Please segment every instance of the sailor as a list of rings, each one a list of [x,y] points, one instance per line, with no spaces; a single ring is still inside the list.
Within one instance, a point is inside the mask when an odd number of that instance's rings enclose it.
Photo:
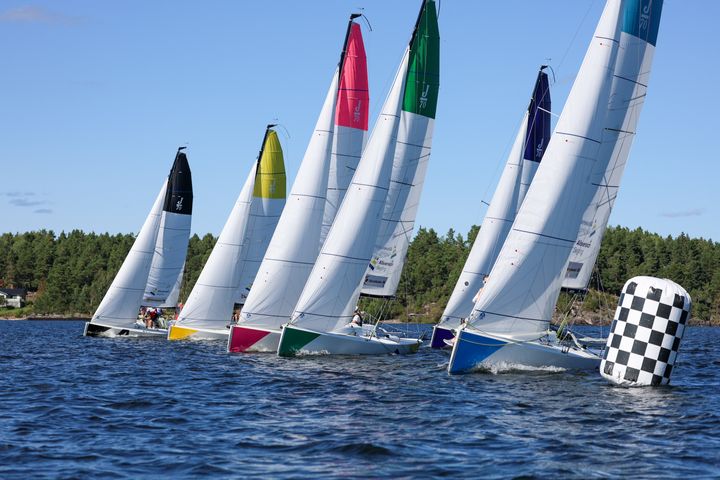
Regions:
[[[484,287],[487,283],[489,279],[489,275],[484,275],[483,280],[483,284],[476,294],[473,298],[473,303],[477,303],[480,297],[482,291]]]
[[[356,306],[354,311],[354,315],[350,323],[351,327],[352,326],[362,327],[363,323],[363,318],[361,314],[361,312],[358,306]]]
[[[150,307],[146,309],[145,316],[145,324],[146,328],[153,328],[154,321],[154,317],[157,315],[155,309],[152,307]]]

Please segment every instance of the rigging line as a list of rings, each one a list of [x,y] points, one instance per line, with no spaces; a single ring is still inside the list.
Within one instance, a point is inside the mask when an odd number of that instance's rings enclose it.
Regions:
[[[580,22],[562,57],[560,61],[557,66],[558,70],[560,69],[567,57],[571,49],[576,43],[575,41],[590,12],[594,6],[595,2],[592,1]]]

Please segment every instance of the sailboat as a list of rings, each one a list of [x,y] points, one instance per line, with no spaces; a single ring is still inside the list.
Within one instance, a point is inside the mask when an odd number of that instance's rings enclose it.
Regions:
[[[128,254],[91,320],[85,324],[84,336],[107,336],[128,335],[139,336],[164,335],[168,332],[163,328],[147,328],[142,320],[137,317],[141,306],[176,307],[189,239],[193,199],[191,170],[182,146],[177,153],[168,178],[164,182],[150,212]]]
[[[237,324],[232,327],[228,343],[228,352],[276,351],[280,338],[280,328],[290,318],[321,247],[324,221],[332,221],[337,203],[341,201],[349,183],[346,172],[354,170],[362,150],[367,129],[369,96],[366,58],[360,25],[353,20],[360,15],[353,14],[350,18],[341,56],[307,149],[291,191],[288,204],[283,212]]]
[[[550,138],[550,121],[551,103],[548,76],[543,65],[538,73],[530,103],[523,116],[521,124],[498,184],[469,255],[439,322],[433,329],[431,348],[442,348],[447,346],[445,341],[453,338],[456,330],[464,319],[468,319],[474,305],[473,299],[482,287],[485,279],[488,275],[506,238],[519,207],[536,172]]]
[[[559,337],[548,326],[558,298],[569,256],[578,234],[583,216],[603,179],[627,120],[627,112],[636,100],[635,96],[646,88],[657,36],[662,6],[662,0],[608,0],[545,155],[485,285],[482,290],[467,324],[459,329],[448,366],[449,373],[461,373],[477,368],[488,368],[518,365],[534,367],[558,367],[568,369],[596,369],[601,358],[571,335]]]
[[[411,353],[417,351],[421,339],[400,337],[380,330],[376,325],[371,328],[357,327],[350,324],[361,290],[368,285],[366,272],[379,244],[384,245],[403,236],[403,212],[413,224],[420,189],[406,188],[393,184],[401,182],[422,184],[432,136],[439,82],[439,39],[436,8],[434,0],[424,0],[409,44],[406,49],[391,88],[342,204],[292,315],[291,321],[283,328],[278,352],[279,356],[292,356],[300,352],[335,354],[362,354]],[[389,284],[389,275],[382,288]]]
[[[253,164],[237,200],[216,243],[177,320],[169,329],[166,337],[170,340],[199,339],[227,339],[234,309],[244,303],[259,267],[258,257],[264,255],[285,204],[286,176],[282,148],[273,124],[267,125],[257,160]]]

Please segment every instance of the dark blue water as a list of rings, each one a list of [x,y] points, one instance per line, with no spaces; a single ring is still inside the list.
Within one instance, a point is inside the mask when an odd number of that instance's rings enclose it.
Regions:
[[[133,478],[164,476],[187,478],[202,476],[284,478],[348,477],[509,477],[523,475],[542,477],[720,477],[720,328],[689,328],[682,343],[671,387],[634,389],[611,388],[597,373],[580,374],[535,372],[447,376],[447,354],[424,348],[417,355],[364,358],[313,357],[281,359],[273,355],[228,355],[223,343],[169,342],[159,339],[110,339],[82,338],[82,322],[0,321],[0,478],[80,478],[84,477]]]

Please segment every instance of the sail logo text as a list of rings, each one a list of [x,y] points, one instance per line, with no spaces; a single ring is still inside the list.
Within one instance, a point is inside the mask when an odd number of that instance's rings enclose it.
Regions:
[[[176,210],[178,210],[178,211],[182,210],[184,197],[180,197],[180,198],[176,203]]]
[[[642,14],[640,15],[639,26],[640,30],[643,31],[647,31],[649,26],[650,12],[650,5],[645,5],[647,6],[643,7]]]
[[[424,109],[427,105],[428,100],[428,96],[430,85],[425,83],[425,87],[421,95],[419,102],[419,107]]]
[[[361,119],[361,108],[362,102],[363,101],[359,100],[354,110],[353,115],[353,119],[354,123],[359,123]]]

